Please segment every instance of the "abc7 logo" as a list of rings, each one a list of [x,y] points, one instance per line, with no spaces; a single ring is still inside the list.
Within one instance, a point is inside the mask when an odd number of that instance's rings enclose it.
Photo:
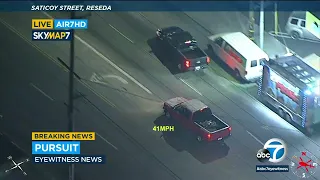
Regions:
[[[257,153],[256,158],[257,156],[257,158],[260,162],[264,162],[269,161],[270,157],[270,153],[269,150],[265,149],[260,149]]]
[[[260,162],[264,162],[269,161],[273,163],[278,163],[285,159],[286,153],[286,146],[283,140],[277,138],[273,138],[273,139],[268,140],[265,144],[263,149],[261,149],[258,151],[256,156],[257,158]]]

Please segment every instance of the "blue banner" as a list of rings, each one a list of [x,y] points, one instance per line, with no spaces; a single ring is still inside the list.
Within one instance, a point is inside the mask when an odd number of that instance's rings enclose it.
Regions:
[[[55,155],[62,154],[80,154],[80,142],[68,141],[33,141],[32,144],[32,154],[47,154],[45,155],[53,154],[57,154]]]
[[[54,19],[54,29],[88,29],[88,20],[86,19]]]
[[[250,11],[250,1],[107,1],[103,2],[99,1],[83,2],[72,1],[58,2],[33,2],[25,1],[21,2],[13,1],[0,1],[0,11],[12,12],[13,11],[104,11],[108,12],[119,11]],[[278,11],[320,11],[320,1],[266,1],[264,4],[264,11],[274,11],[275,3],[277,3],[277,7]],[[254,2],[254,11],[260,11],[259,5],[259,1]],[[70,5],[74,4],[74,6]]]
[[[55,164],[59,163],[72,164],[104,164],[106,161],[106,157],[103,155],[76,155],[68,156],[64,155],[58,156],[53,156],[37,155],[33,155],[32,157],[32,161],[33,163],[42,164]]]
[[[289,172],[289,165],[256,165],[256,172]]]

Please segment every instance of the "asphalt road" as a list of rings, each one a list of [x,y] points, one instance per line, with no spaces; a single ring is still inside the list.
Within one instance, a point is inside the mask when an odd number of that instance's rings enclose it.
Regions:
[[[31,146],[31,131],[67,131],[66,107],[63,102],[66,102],[67,88],[66,84],[67,74],[45,56],[15,34],[1,24],[0,27],[2,33],[0,37],[1,41],[6,43],[5,47],[1,49],[1,61],[0,70],[1,82],[5,85],[1,89],[0,97],[1,101],[0,107],[3,118],[1,122],[1,129],[11,136],[16,142],[30,154]],[[89,154],[103,154],[107,156],[107,163],[104,165],[76,165],[77,180],[94,179],[169,179],[175,179],[172,175],[167,172],[151,157],[129,137],[111,122],[111,119],[97,109],[94,105],[99,104],[100,99],[85,87],[77,82],[75,88],[91,101],[86,100],[82,98],[75,100],[76,111],[75,112],[75,131],[94,131],[99,133],[95,142],[84,142],[81,147],[82,153]],[[47,165],[45,168],[52,173],[54,178],[60,180],[67,179],[67,167],[60,165]],[[124,118],[110,106],[104,104],[110,114],[116,115],[118,120]],[[107,140],[113,144],[111,146]]]
[[[118,94],[107,88],[93,83],[89,83],[97,92],[109,100],[114,106],[96,99],[95,104],[114,119],[117,119],[117,123],[139,142],[181,179],[192,180],[197,178],[206,179],[252,179],[298,179],[291,173],[255,173],[254,169],[257,162],[255,158],[256,151],[261,148],[263,143],[275,136],[283,139],[288,143],[289,151],[289,157],[303,150],[307,150],[318,155],[318,145],[306,137],[262,105],[235,83],[224,77],[226,73],[217,66],[207,70],[202,74],[189,73],[172,75],[168,70],[154,54],[157,48],[152,49],[147,45],[154,36],[155,28],[173,25],[181,26],[194,34],[201,44],[205,46],[206,32],[189,19],[182,13],[105,13],[100,13],[89,18],[90,26],[88,32],[79,32],[79,36],[85,40],[105,57],[107,57],[113,61],[126,72],[136,79],[153,94],[148,93],[136,83],[128,82],[126,88],[128,93],[135,93],[135,97],[131,97],[127,94]],[[219,147],[197,147],[188,139],[165,134],[164,138],[160,138],[161,133],[152,132],[153,124],[163,120],[158,118],[161,114],[161,101],[174,96],[182,96],[199,98],[210,106],[216,114],[222,118],[233,127],[233,136],[225,141],[225,146]],[[101,74],[102,67],[111,70],[111,66],[101,60],[103,56],[97,57],[91,56],[88,46],[84,49],[79,43],[77,47],[84,51],[77,50],[78,59],[84,63],[78,66],[77,72],[82,78],[91,75],[90,71]],[[1,18],[16,28],[24,37],[30,37],[30,17],[46,17],[40,14],[31,14],[14,15],[1,14]],[[40,44],[42,49],[55,56],[61,56],[65,53],[63,48],[64,44],[55,45],[54,43]],[[104,121],[93,119],[97,122],[92,128],[103,127]],[[111,143],[120,141],[114,140],[115,134],[105,136]],[[125,83],[113,82],[110,86],[119,88],[121,83],[122,90]],[[86,127],[90,124],[87,119],[78,123]],[[119,112],[128,119],[115,118]],[[130,146],[125,143],[128,151],[132,151]],[[17,17],[21,18],[21,22],[16,22]],[[105,106],[112,106],[111,110]],[[106,80],[109,84],[112,80]]]
[[[0,176],[1,180],[19,179],[22,180],[44,180],[49,179],[49,176],[46,176],[46,174],[42,169],[34,168],[34,165],[29,162],[28,163],[29,158],[28,154],[27,154],[12,142],[13,141],[4,134],[0,132],[0,148],[1,146],[0,153]],[[18,167],[19,165],[22,169],[21,171]],[[27,176],[23,174],[27,172]],[[17,167],[14,163],[18,165]],[[8,158],[11,157],[11,159]]]

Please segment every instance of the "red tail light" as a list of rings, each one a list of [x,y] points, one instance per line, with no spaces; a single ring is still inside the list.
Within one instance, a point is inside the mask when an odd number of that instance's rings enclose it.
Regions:
[[[211,137],[211,134],[207,134],[207,138],[210,139],[211,139],[212,135]]]
[[[210,62],[210,57],[207,57],[206,61],[208,65]]]
[[[233,128],[229,127],[228,130],[231,131],[232,129]]]
[[[188,60],[185,61],[185,65],[188,69],[190,66],[190,61]]]

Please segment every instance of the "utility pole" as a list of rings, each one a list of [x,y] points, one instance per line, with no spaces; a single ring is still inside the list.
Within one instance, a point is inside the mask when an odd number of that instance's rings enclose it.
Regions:
[[[75,52],[74,47],[75,33],[73,29],[71,29],[72,34],[71,32],[70,51],[70,65],[68,66],[62,59],[58,57],[57,59],[63,66],[69,70],[69,82],[68,95],[69,93],[68,99],[68,103],[63,103],[68,106],[67,107],[68,125],[68,131],[70,132],[74,132],[75,125],[74,118],[74,100],[85,96],[85,95],[78,91],[77,90],[77,94],[75,94],[74,87],[74,78],[78,78],[76,79],[81,80],[80,76],[74,72],[74,62]],[[91,13],[87,13],[82,16],[77,16],[75,15],[75,11],[71,11],[70,15],[70,19],[82,19],[91,16]],[[70,164],[69,167],[69,180],[75,180],[75,168],[74,164]]]
[[[260,47],[263,51],[264,47],[264,1],[262,0],[260,4],[260,33],[259,31],[260,35]]]
[[[274,27],[275,29],[274,28],[275,35],[278,35],[278,15],[277,6],[277,2],[273,2],[275,3],[274,6]]]
[[[250,9],[249,14],[249,35],[248,33],[249,38],[253,41],[255,40],[254,36],[255,32],[254,26],[255,22],[254,13],[254,6],[252,1],[248,2],[250,3],[249,8]]]
[[[68,128],[69,132],[73,132],[74,130],[74,101],[73,103],[74,97],[74,30],[72,29],[70,45],[70,55],[69,82],[69,94],[68,113]],[[74,180],[75,178],[75,168],[74,164],[70,164],[69,167],[69,180]],[[73,11],[71,11],[71,15],[70,19],[75,19],[75,12]]]

